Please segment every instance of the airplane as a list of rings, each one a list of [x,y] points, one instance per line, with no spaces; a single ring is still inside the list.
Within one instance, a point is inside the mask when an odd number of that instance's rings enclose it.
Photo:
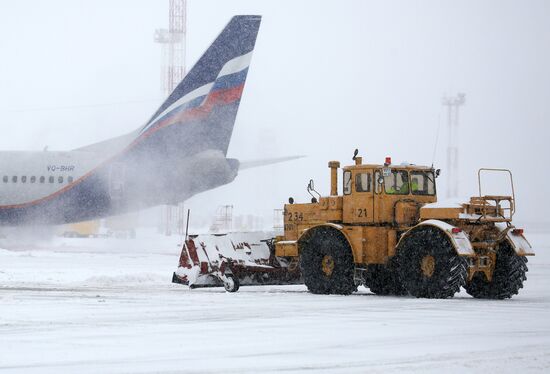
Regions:
[[[233,17],[220,34],[160,107],[146,123],[131,133],[69,151],[62,152],[45,150],[36,152],[14,151],[0,152],[0,225],[14,226],[33,224],[62,224],[90,220],[134,211],[158,205],[182,202],[196,194],[231,182],[246,165],[226,156],[262,16],[242,15]],[[288,157],[258,163],[262,165],[288,160],[294,157]],[[259,166],[257,162],[250,162],[250,167]]]

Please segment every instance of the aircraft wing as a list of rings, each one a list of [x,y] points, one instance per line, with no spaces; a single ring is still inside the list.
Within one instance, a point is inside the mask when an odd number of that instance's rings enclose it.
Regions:
[[[256,160],[242,161],[239,162],[239,170],[241,170],[258,167],[264,166],[277,163],[289,161],[306,157],[307,156],[301,155],[296,156],[289,156],[276,158]]]

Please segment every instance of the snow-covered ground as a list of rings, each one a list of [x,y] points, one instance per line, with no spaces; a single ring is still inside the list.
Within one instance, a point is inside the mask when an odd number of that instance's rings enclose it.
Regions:
[[[537,251],[537,257],[530,259],[528,280],[519,296],[506,301],[484,301],[472,299],[464,291],[450,300],[429,300],[406,297],[379,297],[362,288],[352,296],[318,296],[307,293],[304,286],[243,287],[237,294],[229,294],[220,289],[193,290],[169,283],[179,257],[178,237],[167,238],[144,233],[134,240],[106,239],[62,239],[30,244],[0,240],[0,286],[0,372],[32,373],[187,372],[235,373],[302,372],[350,372],[507,373],[550,372],[550,234],[526,232]]]

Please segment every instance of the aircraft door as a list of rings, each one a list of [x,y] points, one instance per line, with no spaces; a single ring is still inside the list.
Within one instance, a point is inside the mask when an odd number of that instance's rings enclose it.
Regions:
[[[371,170],[345,170],[343,179],[344,183],[343,190],[343,220],[347,223],[374,223],[374,217],[373,174]]]

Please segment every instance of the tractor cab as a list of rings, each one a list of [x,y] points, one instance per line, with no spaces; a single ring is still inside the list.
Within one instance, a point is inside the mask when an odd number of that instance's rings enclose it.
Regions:
[[[355,165],[343,167],[342,179],[343,205],[343,222],[355,224],[392,224],[396,226],[409,226],[418,220],[420,206],[436,201],[436,171],[430,167],[407,164],[395,165],[391,164],[391,158],[387,157],[383,165],[371,164],[362,164],[362,157],[355,157]],[[333,162],[328,165],[333,169],[338,163]]]

